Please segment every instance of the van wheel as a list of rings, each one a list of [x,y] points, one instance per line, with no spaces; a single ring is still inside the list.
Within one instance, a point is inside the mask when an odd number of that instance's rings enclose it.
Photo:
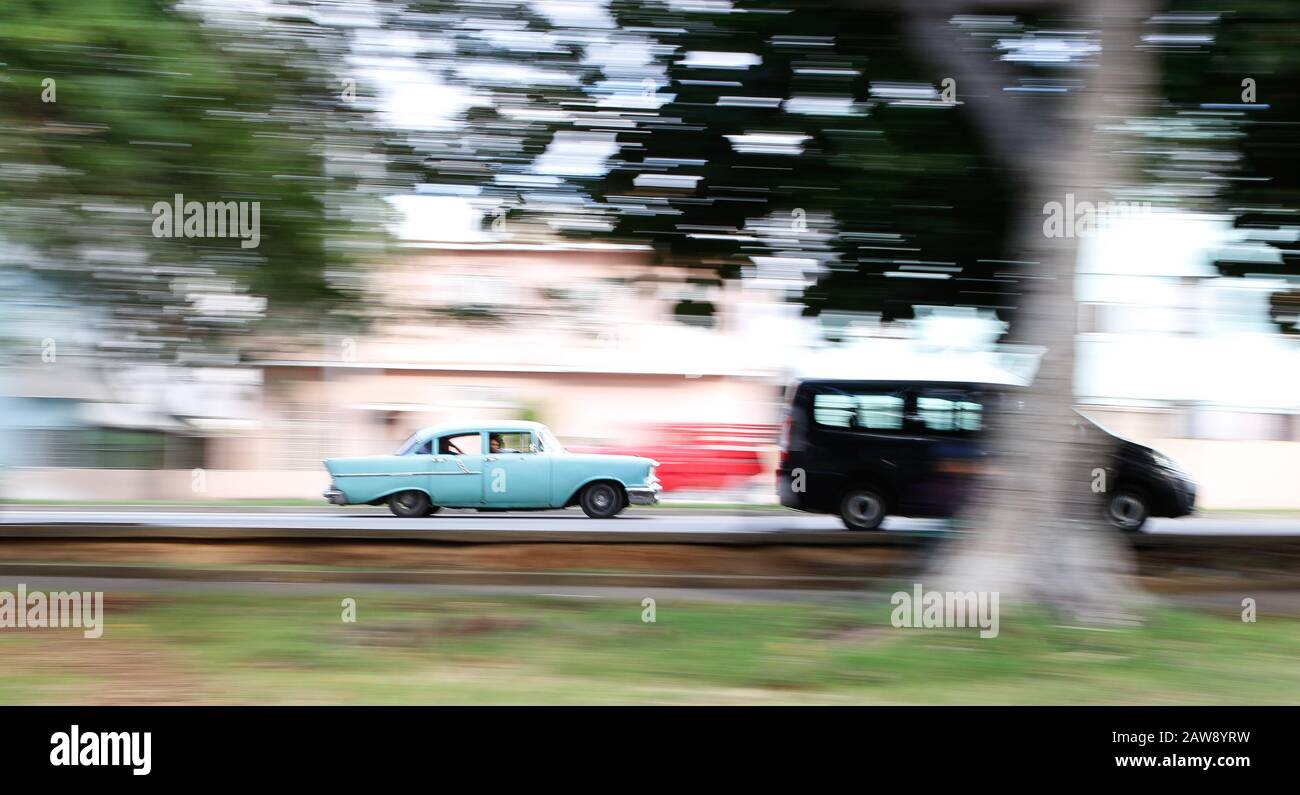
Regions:
[[[1107,517],[1111,524],[1121,530],[1132,532],[1138,531],[1145,523],[1148,516],[1148,510],[1145,497],[1139,492],[1133,489],[1122,488],[1113,494],[1107,502]]]
[[[396,516],[404,518],[414,518],[428,515],[432,506],[428,495],[423,492],[414,490],[409,490],[393,494],[388,499],[388,504],[391,512]]]
[[[623,496],[620,490],[610,483],[599,482],[589,485],[583,491],[579,500],[580,505],[585,514],[590,518],[611,518],[623,510]]]
[[[857,487],[847,491],[840,502],[840,515],[846,527],[850,530],[874,530],[879,528],[886,516],[887,502],[881,493],[871,488]]]

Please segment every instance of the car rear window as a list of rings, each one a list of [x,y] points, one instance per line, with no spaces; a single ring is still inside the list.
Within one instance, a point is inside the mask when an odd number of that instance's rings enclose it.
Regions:
[[[813,397],[813,419],[816,424],[824,427],[867,430],[897,430],[903,427],[905,399],[901,393],[875,390],[837,390],[816,393]]]

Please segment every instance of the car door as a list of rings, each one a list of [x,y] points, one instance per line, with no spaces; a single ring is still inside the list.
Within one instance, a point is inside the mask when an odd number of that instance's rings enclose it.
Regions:
[[[434,439],[429,470],[429,487],[432,500],[435,505],[447,507],[477,507],[482,505],[483,481],[483,432],[475,431],[452,433]]]
[[[840,497],[846,487],[865,484],[885,490],[894,499],[906,504],[918,456],[916,441],[905,427],[905,417],[909,408],[907,391],[897,384],[844,382],[819,384],[812,393],[807,461],[806,489],[811,502],[837,511]]]
[[[534,433],[526,431],[489,431],[487,453],[483,458],[483,499],[486,506],[524,508],[549,506],[551,495],[551,474],[552,458],[542,448]]]
[[[923,515],[947,516],[955,514],[968,501],[987,462],[982,440],[983,412],[984,397],[979,390],[961,386],[934,386],[915,389],[915,408],[910,420],[926,440],[923,465],[918,468],[917,512]]]

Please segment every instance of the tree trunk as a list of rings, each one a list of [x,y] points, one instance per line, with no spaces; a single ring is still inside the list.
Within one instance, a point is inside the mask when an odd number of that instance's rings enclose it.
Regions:
[[[1132,558],[1121,535],[1104,522],[1092,487],[1092,468],[1104,464],[1106,451],[1093,448],[1074,427],[1074,341],[1077,313],[1074,292],[1079,240],[1073,236],[1049,238],[1044,233],[1044,207],[1073,193],[1076,201],[1098,201],[1130,175],[1126,159],[1104,150],[1115,143],[1099,130],[1110,117],[1134,112],[1128,101],[1142,102],[1151,90],[1150,57],[1138,49],[1140,29],[1151,13],[1151,0],[1105,0],[1094,5],[1075,4],[1072,18],[1094,19],[1093,30],[1101,31],[1103,50],[1094,68],[1075,72],[1087,85],[1056,100],[1014,98],[1001,89],[1012,81],[994,54],[974,53],[949,22],[953,14],[972,10],[939,2],[909,9],[909,31],[936,67],[957,80],[958,96],[997,159],[1010,171],[1019,187],[1019,219],[1012,252],[1029,278],[1015,321],[1019,339],[1045,348],[1038,371],[1019,411],[998,411],[991,417],[996,471],[962,523],[966,529],[940,562],[935,575],[948,590],[1000,592],[1002,599],[1050,605],[1083,622],[1106,623],[1128,620],[1141,599],[1131,576]],[[1059,113],[1043,114],[1042,105],[1063,105]]]

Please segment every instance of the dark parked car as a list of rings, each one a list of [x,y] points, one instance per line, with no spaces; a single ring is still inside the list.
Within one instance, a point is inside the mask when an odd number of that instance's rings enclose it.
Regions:
[[[966,500],[988,457],[982,432],[985,407],[1002,400],[1018,400],[1019,388],[1005,385],[950,382],[805,380],[792,387],[781,438],[781,458],[777,474],[781,504],[798,510],[839,514],[850,530],[876,530],[888,514],[940,518],[954,515]],[[1106,471],[1105,514],[1113,525],[1125,530],[1138,530],[1149,516],[1178,517],[1194,511],[1195,484],[1171,459],[1152,449],[1120,438],[1080,414],[1077,420],[1081,433],[1095,433],[1112,448],[1106,460],[1096,463]]]

